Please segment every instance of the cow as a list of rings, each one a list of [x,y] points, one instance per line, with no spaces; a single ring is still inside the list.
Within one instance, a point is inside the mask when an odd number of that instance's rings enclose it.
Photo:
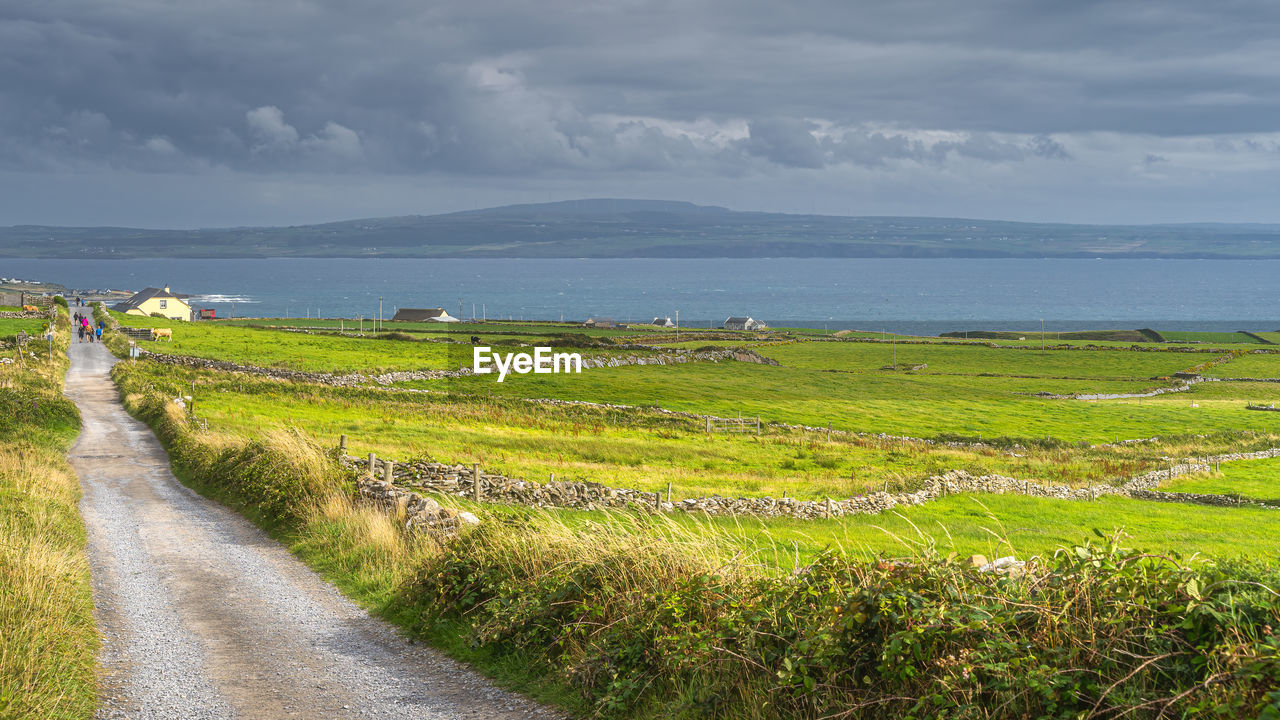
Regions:
[[[470,339],[471,344],[479,344],[481,339],[477,336],[472,335]]]
[[[151,336],[152,340],[158,340],[163,337],[168,339],[171,343],[173,338],[172,329],[166,328],[151,328]]]

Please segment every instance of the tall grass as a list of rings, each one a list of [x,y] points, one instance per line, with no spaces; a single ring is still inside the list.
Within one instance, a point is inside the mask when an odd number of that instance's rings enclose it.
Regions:
[[[28,358],[24,366],[0,364],[0,517],[0,718],[88,718],[95,708],[95,660],[98,638],[94,624],[85,532],[77,507],[80,495],[79,481],[64,456],[76,435],[79,422],[75,406],[61,395],[66,343],[65,336],[58,341],[54,360]],[[58,322],[63,330],[67,327],[65,312]]]

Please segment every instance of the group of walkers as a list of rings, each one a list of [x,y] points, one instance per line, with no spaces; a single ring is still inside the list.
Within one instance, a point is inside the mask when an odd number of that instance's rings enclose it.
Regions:
[[[79,342],[84,342],[86,335],[91,343],[95,341],[101,342],[103,332],[105,328],[105,323],[101,321],[97,321],[96,325],[92,324],[88,316],[77,313],[74,317],[78,328]]]

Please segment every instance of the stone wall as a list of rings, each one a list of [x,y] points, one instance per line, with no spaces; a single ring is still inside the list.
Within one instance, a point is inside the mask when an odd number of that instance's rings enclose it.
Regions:
[[[158,353],[139,347],[140,356],[155,362],[192,368],[236,372],[293,381],[315,383],[339,387],[354,387],[373,384],[385,386],[396,383],[424,380],[440,380],[470,376],[474,374],[471,368],[466,367],[456,370],[431,370],[401,371],[372,375],[357,373],[340,374],[317,372],[307,372],[247,365],[226,361],[189,356]],[[670,365],[694,362],[711,362],[732,361],[774,365],[778,365],[777,361],[762,356],[749,349],[728,348],[714,351],[666,351],[659,355],[646,356],[640,355],[583,357],[582,368],[617,367],[631,365]]]
[[[549,508],[567,508],[588,510],[613,509],[814,519],[860,514],[877,514],[897,507],[921,505],[953,493],[1018,494],[1064,500],[1092,500],[1108,494],[1146,500],[1222,506],[1248,505],[1271,508],[1276,507],[1229,495],[1175,493],[1156,490],[1161,482],[1183,475],[1209,471],[1215,462],[1280,457],[1280,448],[1250,453],[1235,453],[1207,458],[1192,458],[1129,479],[1122,483],[1074,487],[994,475],[976,476],[957,470],[928,478],[920,489],[902,493],[874,492],[845,499],[799,500],[792,498],[752,497],[729,498],[717,496],[666,501],[660,493],[614,488],[598,483],[574,481],[531,482],[464,466],[421,461],[398,463],[373,460],[374,479],[369,476],[370,459],[343,456],[343,465],[361,475],[360,488],[375,482],[384,494],[387,487],[404,488],[406,492],[452,495],[487,502]]]

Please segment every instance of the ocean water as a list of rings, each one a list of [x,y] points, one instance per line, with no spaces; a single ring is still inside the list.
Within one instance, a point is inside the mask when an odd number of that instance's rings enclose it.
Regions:
[[[1191,330],[1280,330],[1280,261],[1017,259],[379,259],[236,259],[42,260],[0,258],[0,276],[55,282],[77,289],[107,288],[133,290],[167,284],[176,292],[195,294],[194,306],[215,308],[220,316],[377,317],[381,297],[383,317],[390,317],[398,307],[441,307],[466,317],[558,320],[608,316],[618,321],[645,321],[679,312],[682,327],[717,325],[730,315],[749,315],[773,325],[864,329],[921,334],[982,329],[1038,330],[1041,323],[1054,330],[1152,327]]]

